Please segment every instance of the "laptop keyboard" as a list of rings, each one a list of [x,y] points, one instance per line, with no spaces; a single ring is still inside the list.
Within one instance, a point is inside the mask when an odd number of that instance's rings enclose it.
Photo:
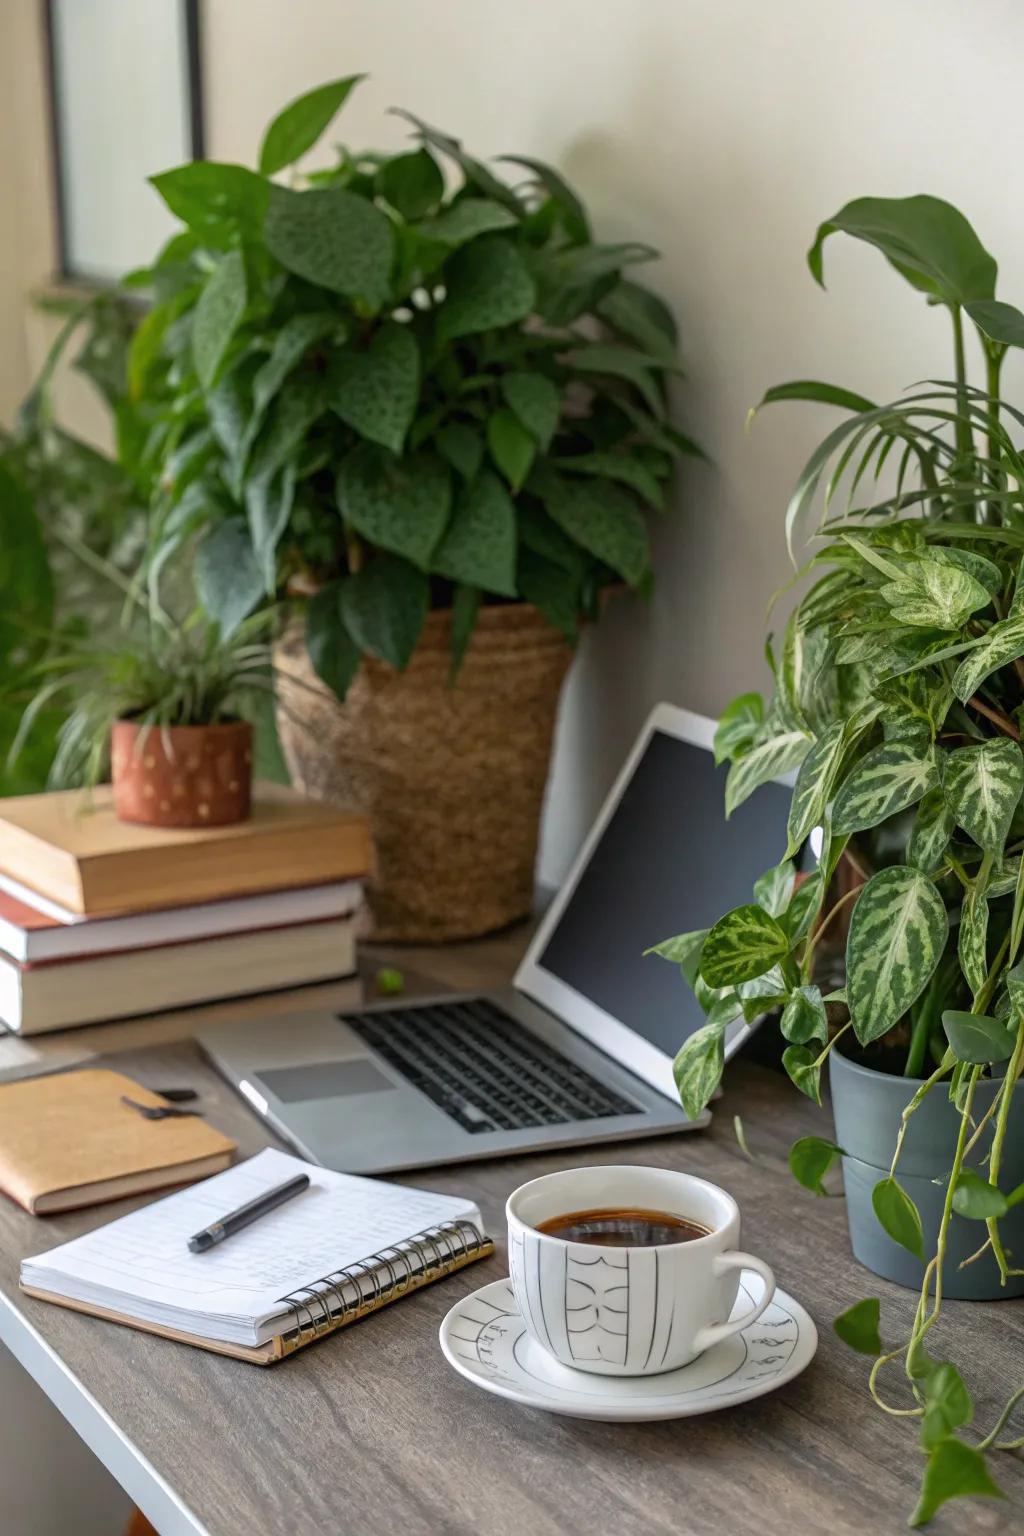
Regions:
[[[471,999],[378,1010],[343,1017],[360,1038],[468,1133],[523,1129],[644,1112],[640,1107],[611,1090],[539,1039],[500,1007],[486,999]]]

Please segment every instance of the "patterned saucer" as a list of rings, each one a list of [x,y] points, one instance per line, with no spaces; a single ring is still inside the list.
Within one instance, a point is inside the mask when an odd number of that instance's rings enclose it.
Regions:
[[[777,1289],[773,1301],[757,1321],[680,1369],[648,1377],[614,1377],[565,1368],[529,1337],[507,1278],[489,1284],[459,1301],[444,1318],[439,1331],[440,1347],[454,1369],[477,1386],[526,1406],[575,1417],[620,1421],[656,1420],[692,1416],[745,1402],[776,1389],[800,1373],[814,1357],[818,1343],[816,1327],[805,1309],[785,1292]],[[740,1313],[749,1309],[763,1292],[760,1277],[744,1270],[735,1310]]]

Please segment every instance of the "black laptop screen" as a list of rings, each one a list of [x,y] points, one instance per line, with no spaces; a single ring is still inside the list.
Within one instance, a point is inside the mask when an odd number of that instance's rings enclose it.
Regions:
[[[765,784],[726,821],[723,795],[726,766],[716,769],[711,752],[662,732],[655,731],[544,949],[537,964],[671,1056],[703,1021],[703,1013],[676,966],[642,951],[672,935],[709,926],[730,908],[751,901],[752,881],[782,859],[791,790],[779,784]]]

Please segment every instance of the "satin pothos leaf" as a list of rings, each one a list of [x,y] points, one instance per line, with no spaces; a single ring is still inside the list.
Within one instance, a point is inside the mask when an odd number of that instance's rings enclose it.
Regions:
[[[832,723],[818,737],[801,763],[790,806],[787,831],[788,837],[787,858],[792,858],[813,828],[821,822],[838,773],[846,743],[847,721],[840,720]]]
[[[927,984],[945,947],[949,926],[947,910],[933,882],[915,868],[895,866],[878,871],[864,886],[854,906],[846,950],[848,1003],[857,1039],[863,1046],[880,1037],[909,1009]]]
[[[793,894],[796,880],[796,868],[792,861],[788,859],[762,874],[754,883],[753,892],[756,902],[773,917],[779,917],[786,912]]]
[[[937,868],[948,846],[956,821],[947,804],[941,786],[928,791],[920,800],[908,843],[906,857],[908,863],[927,873]]]
[[[876,748],[859,761],[837,790],[832,815],[833,830],[839,834],[846,834],[876,826],[880,821],[914,804],[940,783],[935,751],[919,742],[895,741]]]
[[[987,938],[989,914],[989,905],[984,891],[973,888],[962,903],[958,943],[958,956],[963,974],[974,996],[982,990],[987,976]]]
[[[1018,744],[1006,738],[993,738],[977,745],[961,748],[949,754],[943,767],[942,786],[946,802],[956,821],[985,852],[1001,854],[1012,819],[1024,788],[1024,757]]]
[[[748,753],[732,764],[726,783],[725,800],[727,817],[761,785],[789,773],[802,762],[812,744],[812,737],[804,730],[787,730],[767,737],[752,747]]]
[[[712,1021],[704,1025],[686,1040],[675,1058],[673,1069],[675,1081],[684,1110],[690,1118],[696,1118],[706,1106],[720,1082],[724,1065],[724,1039],[726,1024],[720,1021]]]
[[[709,987],[731,986],[760,976],[788,954],[789,942],[786,934],[775,919],[760,906],[751,904],[738,907],[728,913],[715,924],[707,936],[701,954],[700,975]]]

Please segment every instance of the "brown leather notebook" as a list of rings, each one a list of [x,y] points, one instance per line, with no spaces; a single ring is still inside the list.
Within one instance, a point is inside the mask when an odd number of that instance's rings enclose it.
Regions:
[[[122,823],[114,813],[110,786],[9,798],[0,802],[0,871],[74,914],[105,915],[178,906],[271,890],[314,885],[365,876],[371,870],[372,850],[367,820],[357,813],[317,802],[283,785],[255,783],[251,819],[234,825],[200,829],[165,829]]]
[[[85,1069],[0,1085],[0,1188],[34,1215],[50,1214],[202,1178],[227,1168],[237,1145],[196,1116],[150,1120],[122,1102],[122,1094],[151,1107],[167,1102],[121,1074],[105,1069]]]

